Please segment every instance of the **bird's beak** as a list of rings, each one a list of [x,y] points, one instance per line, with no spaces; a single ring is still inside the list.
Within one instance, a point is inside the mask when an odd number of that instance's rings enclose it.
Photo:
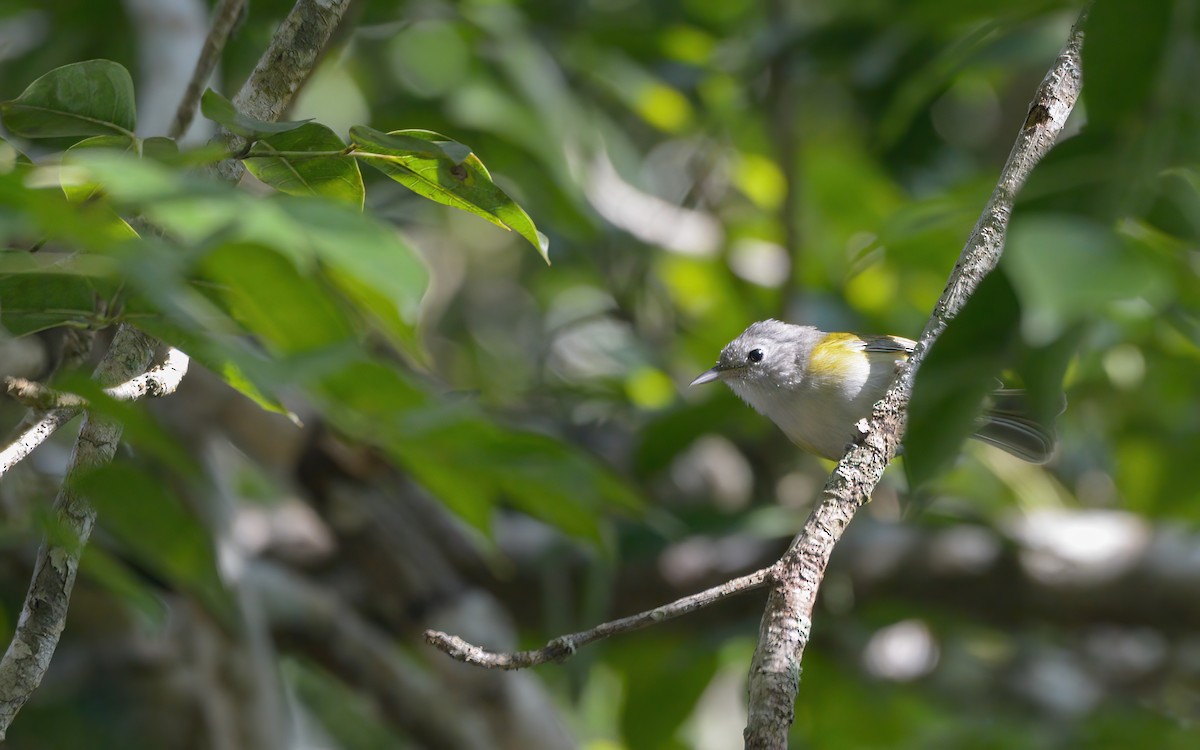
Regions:
[[[721,377],[722,371],[715,367],[703,373],[692,381],[688,386],[691,387],[704,384],[718,380]]]

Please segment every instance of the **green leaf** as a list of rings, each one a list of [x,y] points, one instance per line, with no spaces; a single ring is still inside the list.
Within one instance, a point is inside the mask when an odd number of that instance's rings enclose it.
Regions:
[[[201,99],[201,111],[204,116],[220,124],[234,134],[250,140],[256,140],[271,135],[298,129],[311,120],[287,122],[269,122],[256,119],[238,112],[230,101],[211,89],[206,89]]]
[[[414,331],[421,301],[428,284],[429,272],[415,251],[389,226],[328,201],[289,199],[278,201],[278,213],[298,236],[290,244],[291,248],[306,253],[330,270],[334,283],[367,314],[378,312],[377,318],[386,331],[404,341],[415,341]],[[359,289],[374,290],[377,294],[356,294]],[[306,262],[303,258],[295,258],[298,263]]]
[[[13,335],[23,335],[58,326],[90,327],[114,321],[101,313],[104,301],[112,298],[119,287],[116,264],[109,259],[97,256],[51,253],[32,254],[22,251],[0,251],[0,324]]]
[[[2,138],[0,138],[0,175],[8,174],[18,167],[18,165],[31,165],[32,163],[26,155],[10,143]]]
[[[351,127],[351,139],[358,146],[367,144],[383,153],[393,153],[409,155],[420,155],[436,159],[448,159],[455,164],[460,164],[471,153],[470,148],[464,145],[432,131],[410,129],[393,131],[386,133],[364,126]],[[418,133],[431,137],[418,137]]]
[[[334,199],[362,208],[365,194],[361,174],[356,160],[349,156],[303,156],[307,152],[321,152],[342,151],[346,145],[330,128],[317,123],[308,123],[297,129],[263,138],[255,146],[253,153],[244,159],[247,169],[258,179],[282,192],[294,195],[320,196]]]
[[[419,360],[422,356],[415,333],[416,320],[429,277],[423,262],[393,228],[342,204],[323,199],[276,195],[264,200],[246,200],[245,194],[215,182],[179,174],[155,162],[109,153],[97,152],[79,155],[79,162],[94,174],[114,202],[146,216],[148,220],[186,242],[200,243],[217,236],[223,241],[243,242],[270,247],[291,260],[305,274],[325,273],[348,299],[395,344]]]
[[[626,639],[606,652],[605,661],[623,675],[626,693],[621,718],[621,736],[630,747],[655,748],[676,750],[684,747],[678,740],[680,728],[696,710],[700,697],[709,686],[720,664],[722,654],[715,639],[698,648],[696,643],[684,642],[667,634],[650,631],[636,639]]]
[[[178,160],[180,156],[178,143],[173,139],[160,136],[156,136],[143,139],[141,145],[142,152],[145,157],[168,163]]]
[[[102,187],[91,179],[87,178],[86,173],[65,166],[60,172],[62,188],[67,199],[73,203],[83,203],[102,193]],[[134,152],[140,142],[122,136],[104,135],[85,139],[71,146],[64,155],[66,160],[84,150],[93,149],[106,149],[124,153]],[[112,240],[119,241],[137,237],[137,232],[110,207],[105,206],[97,210],[97,219],[104,224],[96,230]]]
[[[488,533],[493,506],[502,495],[511,505],[576,537],[595,542],[603,541],[602,526],[605,511],[634,512],[642,507],[640,497],[627,484],[588,455],[560,439],[494,424],[466,402],[447,403],[438,401],[402,373],[375,361],[347,362],[342,369],[322,379],[317,387],[323,398],[323,411],[341,430],[365,442],[380,446],[448,507],[476,527]]]
[[[548,239],[538,231],[529,215],[495,184],[483,163],[473,154],[464,152],[465,146],[434,132],[422,130],[405,130],[383,133],[364,126],[355,126],[350,130],[357,156],[411,190],[436,202],[451,206],[482,217],[499,226],[515,231],[531,243],[548,263]]]
[[[153,476],[148,470],[117,461],[76,477],[76,488],[95,505],[101,526],[111,534],[134,560],[180,589],[198,596],[217,612],[228,612],[229,602],[218,572],[215,553],[209,535],[197,518],[182,506],[174,492],[169,489],[179,477]]]
[[[120,135],[133,140],[136,123],[136,112],[133,83],[127,70],[117,63],[106,60],[91,60],[56,68],[32,82],[17,99],[0,103],[0,113],[7,128],[16,135],[32,138],[108,135]]]
[[[1051,342],[1034,346],[1022,342],[1017,349],[1017,356],[1012,368],[1019,377],[1024,390],[1028,417],[1039,424],[1053,427],[1058,416],[1063,412],[1065,404],[1063,386],[1067,371],[1088,329],[1087,324],[1081,323],[1073,326]]]
[[[221,337],[211,330],[191,332],[160,317],[138,321],[139,327],[164,342],[187,353],[194,361],[206,367],[225,383],[264,410],[282,415],[298,426],[302,425],[299,417],[276,396],[270,392],[270,378],[259,376],[258,370],[267,367],[251,368],[247,366],[259,355],[247,349],[242,338]]]
[[[239,242],[221,244],[205,256],[201,264],[205,276],[218,284],[231,315],[266,344],[273,352],[283,355],[298,354],[336,345],[353,339],[353,331],[327,294],[312,278],[302,275],[290,261],[269,247]]]
[[[65,168],[61,170],[61,185],[67,199],[73,202],[83,202],[100,192],[100,186],[84,171]],[[102,135],[84,139],[68,148],[63,159],[69,161],[70,157],[88,149],[106,149],[126,153],[134,151],[137,141],[124,136],[110,135]]]
[[[1169,291],[1169,280],[1150,252],[1138,247],[1134,241],[1091,221],[1067,215],[1017,215],[1010,231],[1003,263],[1012,280],[1021,301],[1023,335],[1028,342],[1037,345],[1052,341],[1073,323],[1103,312],[1113,301],[1142,299],[1154,304]]]
[[[349,301],[367,326],[382,335],[389,343],[407,354],[418,364],[429,364],[429,357],[417,333],[414,319],[404,314],[395,296],[384,293],[373,281],[350,272],[342,266],[330,265],[324,269],[325,275],[332,283]]]
[[[531,432],[500,428],[495,442],[487,446],[507,497],[514,506],[557,527],[568,534],[601,543],[601,520],[605,511],[613,509],[626,514],[640,510],[642,503],[636,492],[589,456],[559,439]]]
[[[1086,43],[1083,48],[1083,76],[1086,83],[1083,92],[1087,105],[1089,126],[1102,129],[1121,128],[1145,117],[1153,108],[1148,105],[1156,90],[1155,82],[1163,65],[1165,53],[1169,50],[1175,4],[1171,2],[1129,2],[1125,0],[1098,0],[1087,16]]]
[[[101,586],[124,603],[157,625],[164,624],[170,611],[145,576],[136,574],[127,563],[98,545],[92,544],[85,549],[80,561],[79,573]]]
[[[1017,340],[1020,312],[1015,291],[1002,271],[992,271],[981,283],[965,307],[932,347],[917,373],[908,412],[908,423],[904,439],[904,459],[910,487],[919,488],[939,473],[957,454],[964,440],[973,433],[986,395],[995,388],[998,376],[1009,361],[1011,351]]]

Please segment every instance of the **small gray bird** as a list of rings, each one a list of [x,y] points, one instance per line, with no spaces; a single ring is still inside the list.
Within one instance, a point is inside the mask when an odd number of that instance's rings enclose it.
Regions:
[[[768,320],[754,323],[723,349],[715,366],[695,379],[691,386],[721,380],[755,410],[771,419],[794,443],[813,454],[838,461],[851,439],[855,422],[867,416],[895,377],[896,364],[910,355],[916,342],[897,336],[860,336],[850,333],[827,333],[815,328]],[[991,394],[974,436],[1031,463],[1045,463],[1055,449],[1053,433],[1023,414],[1024,393],[1017,389],[999,389]]]

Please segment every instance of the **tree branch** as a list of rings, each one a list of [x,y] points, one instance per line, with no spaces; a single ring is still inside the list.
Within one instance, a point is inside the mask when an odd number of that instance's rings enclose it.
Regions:
[[[38,553],[30,586],[11,642],[0,662],[0,741],[4,737],[13,719],[43,678],[65,624],[69,599],[78,568],[79,557],[95,523],[95,509],[71,487],[75,474],[110,462],[115,452],[122,432],[120,423],[105,417],[89,414],[81,427],[68,472],[54,504],[56,523],[62,534],[44,541]],[[97,368],[94,378],[103,385],[114,385],[145,371],[151,360],[156,341],[128,325],[121,325],[108,352]]]
[[[173,394],[179,386],[187,372],[190,362],[189,356],[180,350],[171,347],[168,351],[162,364],[152,368],[141,375],[134,377],[118,385],[103,390],[107,395],[117,400],[126,401],[137,400],[145,397],[158,398]]]
[[[261,120],[276,121],[285,112],[295,94],[311,73],[349,5],[351,0],[298,0],[288,17],[283,21],[257,65],[232,102],[239,113]],[[227,159],[217,166],[220,177],[230,182],[238,182],[246,170],[239,159]],[[246,144],[243,140],[225,131],[222,134],[231,154],[241,152]]]
[[[77,395],[60,393],[40,383],[20,378],[5,378],[7,393],[18,401],[36,409],[47,411],[0,452],[0,477],[46,440],[59,428],[79,414],[87,405],[87,401]],[[172,394],[177,389],[188,369],[189,356],[177,349],[170,348],[162,364],[121,384],[103,390],[107,395],[117,400],[129,401],[145,397],[160,397]]]
[[[765,583],[770,569],[763,569],[647,611],[598,625],[588,630],[555,638],[540,649],[514,652],[494,652],[469,643],[460,637],[433,630],[424,631],[427,642],[458,661],[488,668],[511,670],[531,667],[550,662],[562,662],[569,658],[581,647],[612,636],[637,630],[696,611],[734,595],[762,587]]]
[[[193,119],[206,83],[210,78],[233,29],[244,16],[246,8],[246,0],[220,0],[216,10],[211,28],[205,40],[188,86],[178,107],[168,133],[169,137],[178,138],[187,132]]]
[[[859,507],[866,503],[900,443],[914,375],[930,346],[959,312],[985,276],[998,265],[1015,196],[1033,168],[1051,148],[1069,116],[1082,86],[1081,52],[1086,8],[1071,32],[1064,49],[1040,85],[996,187],[959,258],[947,286],[906,365],[902,365],[897,378],[867,420],[859,421],[859,437],[837,466],[824,487],[822,497],[784,556],[770,570],[770,595],[760,628],[759,643],[750,669],[748,723],[744,733],[746,748],[758,750],[786,748],[801,671],[801,660],[811,632],[813,606],[832,550]]]
[[[0,452],[0,478],[44,442],[60,428],[79,414],[80,409],[60,409],[51,411],[36,418],[35,422],[24,429],[24,431]]]
[[[74,394],[64,393],[55,390],[39,382],[19,377],[5,377],[4,382],[7,395],[22,404],[33,409],[41,411],[64,409],[73,409],[76,413],[86,405],[86,400]]]

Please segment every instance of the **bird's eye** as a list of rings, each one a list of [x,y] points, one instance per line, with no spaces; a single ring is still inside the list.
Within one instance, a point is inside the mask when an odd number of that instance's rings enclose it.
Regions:
[[[754,349],[749,352],[747,356],[748,361],[752,363],[757,363],[762,361],[764,354],[761,349]]]

